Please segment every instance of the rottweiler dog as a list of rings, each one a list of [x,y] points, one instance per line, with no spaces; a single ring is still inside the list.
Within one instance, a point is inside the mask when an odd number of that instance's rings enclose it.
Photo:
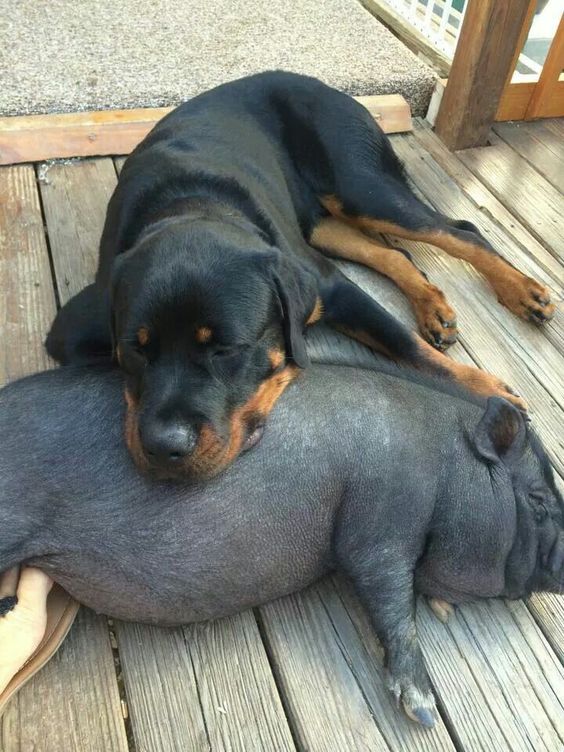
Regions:
[[[127,159],[107,211],[96,280],[61,309],[47,338],[47,350],[62,363],[83,363],[115,355],[125,375],[126,441],[137,465],[164,477],[210,477],[225,467],[241,452],[258,441],[266,418],[281,392],[308,363],[304,331],[321,319],[400,362],[449,376],[482,394],[500,394],[522,404],[501,381],[484,372],[452,362],[439,352],[457,338],[455,315],[440,290],[429,283],[404,252],[384,246],[370,235],[381,232],[428,242],[470,262],[488,278],[501,301],[517,314],[540,324],[553,314],[547,290],[503,261],[471,222],[448,219],[421,202],[411,190],[402,164],[368,111],[352,98],[312,78],[284,72],[267,72],[222,85],[178,107],[160,122]],[[410,332],[338,270],[331,256],[359,261],[392,278],[407,294],[415,310],[423,338]]]

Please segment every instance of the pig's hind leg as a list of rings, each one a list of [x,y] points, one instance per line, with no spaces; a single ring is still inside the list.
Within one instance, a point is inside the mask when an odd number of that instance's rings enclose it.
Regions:
[[[408,556],[403,554],[395,541],[379,545],[372,539],[361,542],[357,539],[353,541],[349,533],[336,542],[336,552],[339,568],[349,576],[372,622],[377,635],[385,650],[388,676],[388,686],[409,717],[427,727],[434,726],[435,702],[417,636],[415,620],[415,597],[413,581],[414,562],[410,561]]]

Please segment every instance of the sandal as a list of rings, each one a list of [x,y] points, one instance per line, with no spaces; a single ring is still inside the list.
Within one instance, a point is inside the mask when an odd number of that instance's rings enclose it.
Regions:
[[[0,695],[0,717],[8,702],[14,694],[42,668],[56,652],[72,626],[80,605],[60,585],[54,584],[47,598],[47,622],[44,636],[39,645],[25,663],[13,677]]]

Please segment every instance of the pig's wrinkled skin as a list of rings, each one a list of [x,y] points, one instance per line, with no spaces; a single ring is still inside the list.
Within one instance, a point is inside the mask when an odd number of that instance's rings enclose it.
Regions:
[[[262,442],[218,477],[200,484],[153,482],[137,473],[125,447],[119,415],[123,409],[121,375],[112,371],[60,369],[15,382],[0,393],[0,572],[23,561],[43,569],[82,603],[117,618],[164,624],[177,624],[219,617],[298,590],[335,567],[350,577],[386,650],[390,685],[411,717],[432,726],[434,702],[416,635],[414,616],[415,591],[454,602],[489,596],[517,597],[533,590],[562,591],[564,547],[563,506],[543,450],[517,410],[498,397],[482,402],[387,365],[385,372],[349,367],[316,365],[291,386],[276,406]]]

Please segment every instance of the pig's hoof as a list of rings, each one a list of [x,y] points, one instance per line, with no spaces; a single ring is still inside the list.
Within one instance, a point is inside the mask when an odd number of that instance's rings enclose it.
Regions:
[[[433,728],[435,724],[435,720],[433,712],[427,708],[423,707],[412,709],[404,703],[402,702],[406,715],[412,720],[420,724],[426,728]]]
[[[438,598],[429,597],[428,602],[429,605],[435,615],[441,622],[446,624],[448,621],[450,616],[454,614],[454,609],[452,605],[446,601]]]
[[[18,598],[14,595],[15,596],[7,596],[0,599],[0,617],[2,617],[14,609],[18,602]]]
[[[401,700],[404,711],[409,718],[427,728],[432,728],[435,724],[436,703],[432,692],[419,690],[414,684],[407,681],[398,681],[392,679],[389,683],[390,689],[398,701]]]

